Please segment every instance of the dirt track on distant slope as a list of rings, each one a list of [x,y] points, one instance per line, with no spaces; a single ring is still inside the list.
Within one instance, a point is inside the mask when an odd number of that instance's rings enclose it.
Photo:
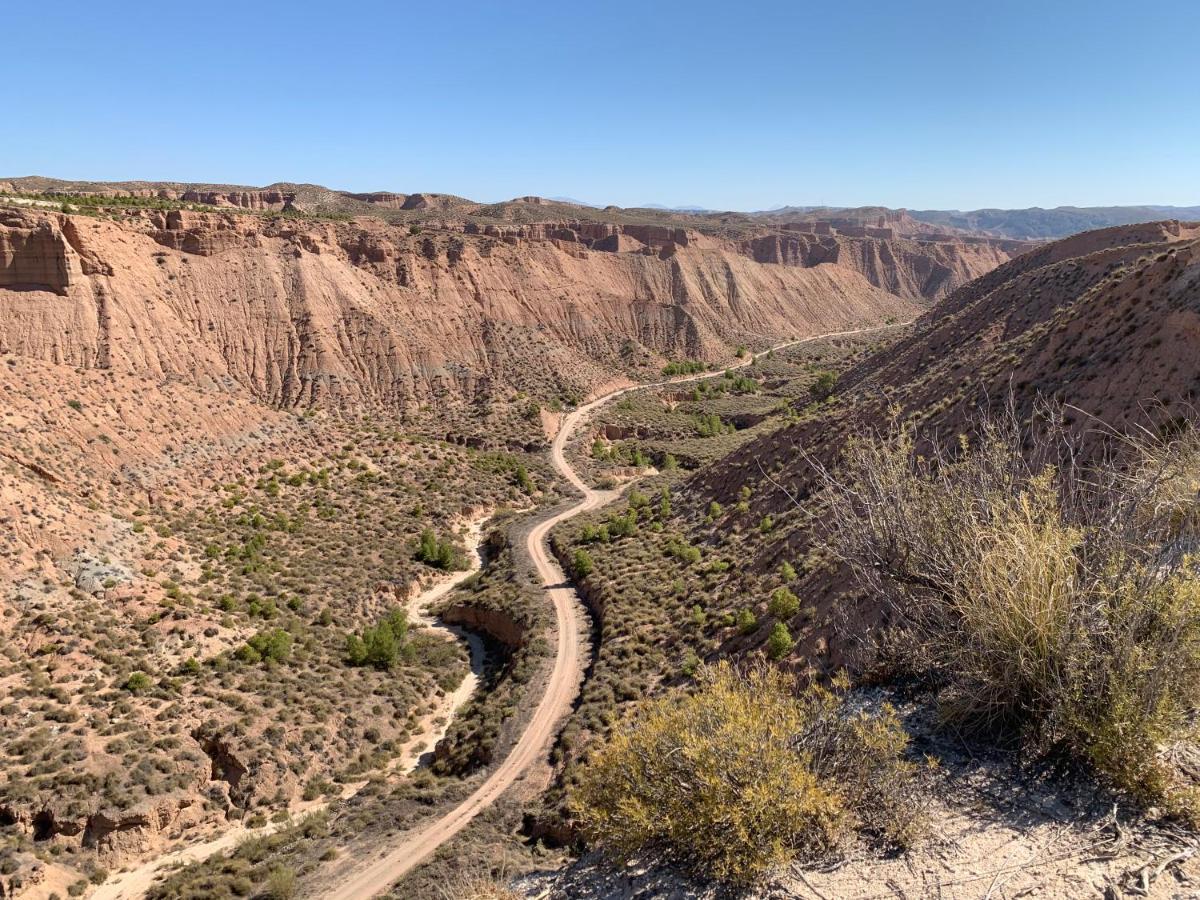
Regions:
[[[429,857],[495,801],[549,750],[560,720],[568,711],[582,677],[584,661],[580,655],[580,623],[576,614],[577,594],[550,553],[546,536],[555,525],[607,503],[619,494],[615,491],[599,491],[588,487],[566,461],[564,449],[576,427],[592,412],[628,392],[713,377],[714,372],[634,385],[610,392],[574,410],[565,417],[550,450],[556,470],[582,494],[582,500],[537,524],[528,535],[527,549],[555,610],[558,637],[554,666],[544,694],[528,726],[509,755],[466,800],[438,820],[399,838],[399,842],[357,871],[350,870],[334,888],[321,895],[331,900],[358,900],[386,892],[391,885]],[[734,363],[730,368],[740,368],[773,351],[818,340],[898,327],[904,323],[820,334],[782,344]]]

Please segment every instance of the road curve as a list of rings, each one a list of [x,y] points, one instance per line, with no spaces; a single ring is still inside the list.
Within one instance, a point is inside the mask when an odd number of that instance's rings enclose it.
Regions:
[[[496,800],[548,751],[561,718],[568,712],[582,676],[583,662],[580,658],[580,623],[576,614],[576,593],[549,551],[547,535],[555,525],[607,503],[618,494],[614,491],[598,491],[588,486],[566,461],[564,450],[575,429],[589,414],[627,392],[710,378],[719,372],[708,372],[630,386],[608,393],[576,409],[565,417],[550,449],[553,466],[582,496],[578,502],[542,522],[530,531],[526,546],[554,608],[558,638],[554,666],[547,687],[531,721],[510,754],[469,797],[443,817],[414,832],[402,836],[399,843],[361,868],[346,872],[337,885],[322,895],[329,900],[359,900],[386,892],[390,886],[429,857]],[[733,363],[729,368],[742,368],[773,351],[818,340],[898,327],[906,323],[824,333],[786,342]]]

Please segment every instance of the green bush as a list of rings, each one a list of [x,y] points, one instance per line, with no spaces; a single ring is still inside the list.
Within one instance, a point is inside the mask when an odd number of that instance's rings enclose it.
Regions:
[[[661,371],[663,376],[670,377],[699,373],[704,371],[708,368],[706,364],[697,360],[687,360],[683,361],[676,361],[670,362],[663,367]]]
[[[589,553],[586,550],[580,549],[575,552],[572,562],[573,572],[577,578],[585,578],[594,572],[594,561]]]
[[[752,610],[743,608],[737,615],[735,622],[737,629],[741,634],[746,635],[753,633],[758,628],[758,621]]]
[[[776,622],[769,636],[766,647],[768,656],[773,660],[779,660],[791,653],[794,648],[795,643],[786,625],[782,622]]]
[[[449,571],[466,569],[468,565],[466,560],[461,551],[449,539],[439,539],[432,529],[426,528],[421,532],[415,558],[419,561],[435,568]]]
[[[810,388],[810,392],[813,398],[817,401],[823,401],[829,398],[834,391],[837,383],[837,375],[830,371],[825,370],[818,372],[814,381]]]
[[[397,608],[390,611],[376,626],[365,628],[361,635],[348,634],[346,640],[346,661],[353,666],[370,666],[384,670],[391,668],[405,653],[408,630],[407,615],[404,609]]]
[[[152,687],[152,680],[145,672],[139,671],[135,671],[128,677],[123,686],[125,690],[134,693],[142,693],[148,690]]]
[[[266,660],[277,662],[283,662],[289,657],[293,640],[290,633],[282,629],[273,629],[265,631],[260,631],[249,639],[235,654],[239,660],[249,663],[256,663]]]
[[[781,621],[785,622],[791,619],[799,612],[800,606],[799,598],[787,587],[781,586],[773,591],[768,604],[768,611],[770,615]]]

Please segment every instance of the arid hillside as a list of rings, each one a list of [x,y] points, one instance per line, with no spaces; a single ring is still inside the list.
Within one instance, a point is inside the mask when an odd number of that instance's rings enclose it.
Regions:
[[[705,488],[722,497],[739,491],[744,480],[733,473],[749,465],[773,473],[783,483],[803,484],[806,464],[794,451],[797,446],[833,453],[847,433],[867,423],[878,425],[891,409],[930,433],[957,434],[984,408],[996,409],[1012,400],[1026,416],[1039,396],[1074,407],[1079,430],[1100,422],[1117,427],[1160,427],[1194,406],[1200,389],[1200,358],[1194,351],[1200,331],[1200,225],[1173,221],[1106,229],[1069,237],[1021,256],[954,293],[917,320],[907,336],[856,365],[840,379],[830,411],[744,448],[705,475]]]
[[[995,245],[792,233],[735,244],[681,229],[564,223],[502,228],[466,223],[457,231],[402,228],[367,218],[348,223],[229,213],[134,209],[97,217],[28,210],[4,213],[0,225],[1,351],[59,364],[186,380],[198,386],[246,392],[275,406],[383,404],[402,411],[439,397],[474,399],[520,389],[544,400],[582,396],[618,376],[653,371],[667,359],[725,360],[738,345],[761,346],[782,338],[868,322],[909,318],[930,299],[1004,261],[1007,252]]]
[[[745,540],[742,570],[734,579],[749,578],[744,589],[785,561],[810,560],[803,591],[813,605],[798,635],[809,659],[841,664],[840,649],[829,646],[829,618],[846,584],[846,575],[829,572],[812,553],[815,522],[805,507],[816,486],[813,460],[834,466],[851,436],[901,423],[915,427],[918,434],[944,440],[972,430],[985,410],[996,414],[1011,404],[1021,418],[1027,418],[1041,398],[1065,405],[1067,426],[1095,450],[1107,428],[1169,430],[1179,418],[1194,414],[1200,387],[1200,358],[1194,350],[1200,334],[1200,225],[1172,222],[1107,229],[1071,237],[1028,253],[957,291],[920,318],[903,337],[853,365],[839,379],[829,399],[808,408],[800,421],[742,445],[722,460],[697,472],[679,491],[687,499],[675,505],[693,524],[694,538],[707,541],[732,530],[749,532],[766,518],[772,521],[770,540]],[[727,511],[711,522],[705,516],[714,500]]]
[[[703,642],[710,657],[752,650],[768,639],[770,618],[761,608],[778,584],[778,570],[786,562],[797,581],[789,587],[802,600],[786,622],[796,640],[795,659],[819,670],[844,664],[847,645],[835,639],[832,619],[849,584],[845,573],[829,569],[814,540],[821,512],[808,504],[816,488],[812,458],[834,466],[850,435],[886,427],[893,416],[929,435],[955,436],[971,427],[982,410],[1012,403],[1026,417],[1040,396],[1069,404],[1070,426],[1082,432],[1100,422],[1116,427],[1163,427],[1194,406],[1200,383],[1200,358],[1194,351],[1200,320],[1200,226],[1168,222],[1105,230],[1069,238],[1020,257],[944,299],[895,340],[840,367],[836,355],[808,365],[808,372],[844,368],[839,380],[789,401],[795,421],[751,432],[749,410],[772,408],[772,401],[751,396],[709,404],[672,431],[669,423],[680,398],[668,392],[651,393],[643,403],[617,408],[595,434],[619,438],[622,459],[675,457],[686,465],[692,457],[704,462],[689,476],[670,480],[671,502],[660,531],[644,535],[636,552],[581,537],[583,526],[572,525],[576,540],[560,538],[564,560],[580,546],[594,557],[597,574],[586,580],[588,595],[596,604],[635,603],[679,577],[687,589],[673,593],[679,634],[696,629],[690,612],[696,603],[704,610]],[[760,396],[782,381],[766,360],[750,371],[759,383],[746,386]],[[737,445],[720,459],[704,460],[694,448],[707,441],[733,441]],[[747,628],[733,626],[745,598],[751,599]],[[622,613],[625,621],[651,614],[640,608]],[[694,430],[732,434],[696,440]]]
[[[1058,402],[1065,416],[1061,441],[1080,440],[1085,464],[1112,434],[1173,435],[1193,416],[1200,385],[1200,225],[1172,221],[1085,233],[1034,250],[949,295],[915,323],[865,354],[836,347],[778,354],[745,370],[746,382],[714,378],[683,394],[665,387],[616,404],[597,424],[586,468],[598,484],[651,462],[661,469],[625,495],[625,502],[559,528],[553,539],[560,561],[575,572],[599,625],[597,657],[577,711],[565,730],[558,779],[534,833],[562,839],[578,835],[570,799],[583,781],[587,754],[642,699],[691,682],[703,662],[768,658],[795,671],[803,681],[823,681],[846,669],[860,683],[923,672],[924,659],[892,660],[878,650],[896,613],[832,549],[833,522],[850,519],[865,495],[848,486],[837,508],[817,465],[839,478],[844,453],[897,424],[914,429],[917,455],[938,439],[950,459],[983,453],[982,414],[1015,410],[1017,423],[1026,423],[1042,399]],[[960,797],[944,820],[996,841],[1007,825],[991,799],[969,812],[978,798]],[[828,896],[868,896],[877,876],[854,861]],[[915,495],[881,489],[863,518],[909,507]],[[1195,468],[1184,468],[1181,509],[1195,503]],[[703,443],[725,442],[729,452],[715,459],[697,451]],[[1012,460],[1029,451],[1020,434],[1005,445]],[[998,478],[979,505],[1005,493]],[[982,867],[989,852],[971,839],[967,855],[979,852]],[[1088,849],[1063,851],[1076,867]],[[942,861],[952,884],[964,871]],[[778,421],[780,393],[791,421]],[[1075,896],[1068,886],[1046,896]],[[958,498],[945,509],[967,508]]]

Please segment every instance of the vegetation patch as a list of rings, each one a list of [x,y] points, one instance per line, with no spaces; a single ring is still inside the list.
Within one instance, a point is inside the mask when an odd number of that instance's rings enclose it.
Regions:
[[[591,839],[621,860],[657,853],[708,877],[740,883],[750,882],[796,859],[817,860],[832,854],[856,829],[865,829],[888,844],[908,846],[921,831],[913,800],[915,767],[901,758],[907,739],[893,710],[886,708],[876,717],[849,709],[841,685],[832,690],[815,686],[798,693],[792,680],[776,669],[756,665],[743,674],[723,663],[699,671],[695,692],[674,692],[641,705],[629,721],[593,752],[570,801]]]
[[[1122,443],[1122,460],[1107,457],[1085,465],[1056,410],[1045,409],[1040,422],[1024,428],[1011,416],[987,421],[974,439],[917,448],[909,432],[897,429],[883,438],[860,438],[849,447],[843,474],[824,473],[831,493],[832,546],[871,595],[886,604],[896,625],[880,648],[882,658],[899,669],[934,677],[940,684],[944,717],[979,731],[1017,733],[1037,748],[1063,748],[1136,798],[1200,821],[1197,787],[1169,762],[1172,746],[1187,737],[1200,702],[1200,563],[1193,554],[1200,534],[1200,437],[1190,428],[1171,439]]]

